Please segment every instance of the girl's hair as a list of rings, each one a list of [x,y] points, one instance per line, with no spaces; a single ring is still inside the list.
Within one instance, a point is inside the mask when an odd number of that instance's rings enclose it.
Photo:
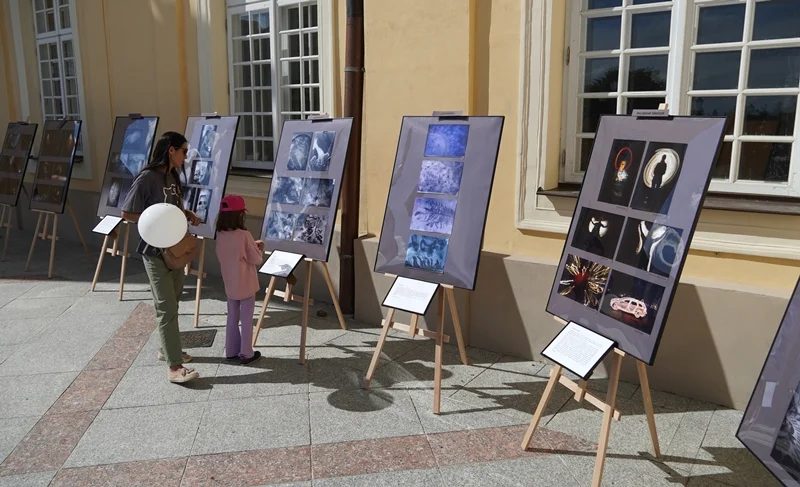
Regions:
[[[237,229],[246,230],[245,221],[245,213],[244,209],[239,211],[231,211],[219,212],[216,223],[216,232],[239,230]]]
[[[169,169],[170,160],[169,155],[169,148],[181,149],[183,144],[187,143],[187,139],[182,134],[171,131],[163,133],[155,145],[150,163],[143,167],[141,171],[154,170],[158,170],[164,167],[168,169],[165,172],[165,186],[167,181],[167,174],[171,172],[177,183],[181,199],[183,195],[183,190],[181,183],[180,175],[175,168]]]

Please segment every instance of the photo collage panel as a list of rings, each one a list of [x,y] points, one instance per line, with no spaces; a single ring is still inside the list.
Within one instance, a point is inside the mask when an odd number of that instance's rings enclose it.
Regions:
[[[36,131],[38,125],[32,124],[9,123],[0,150],[0,204],[16,204],[19,191],[23,182],[27,159],[29,157]]]
[[[110,208],[121,208],[134,179],[147,164],[154,141],[155,133],[158,119],[154,117],[135,119],[125,129],[121,143],[112,140],[112,149],[109,155],[108,169],[104,185],[108,187],[107,197],[101,203]]]
[[[193,211],[200,219],[202,223],[215,224],[208,221],[213,190],[208,187],[211,183],[214,166],[214,152],[218,140],[220,136],[217,130],[218,126],[214,124],[203,124],[200,130],[200,138],[196,149],[189,152],[188,157],[184,164],[182,177],[183,189],[183,204],[185,209]]]
[[[18,157],[7,155],[0,155],[0,201],[16,201],[16,197],[22,183],[24,176],[23,172],[25,167],[25,157]]]
[[[410,221],[410,230],[417,233],[411,233],[407,244],[405,266],[438,273],[444,272],[450,236],[453,230],[457,208],[469,133],[469,124],[430,124],[428,128],[423,154]]]

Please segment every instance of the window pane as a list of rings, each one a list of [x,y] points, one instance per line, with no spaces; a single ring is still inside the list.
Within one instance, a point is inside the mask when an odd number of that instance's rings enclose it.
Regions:
[[[314,27],[318,26],[318,18],[317,5],[313,4],[314,5],[305,6],[303,9],[303,23],[304,27]]]
[[[43,33],[47,32],[47,26],[44,12],[40,12],[36,14],[36,25],[37,33]]]
[[[620,45],[621,16],[613,16],[607,17],[591,18],[587,19],[587,28],[586,51],[610,50],[619,49]]]
[[[262,156],[264,161],[272,162],[274,159],[274,143],[271,141],[264,141],[264,148]]]
[[[312,112],[320,112],[320,103],[319,88],[315,87],[304,88],[305,92],[305,111]]]
[[[255,112],[264,112],[268,113],[272,111],[272,92],[268,88],[263,90],[255,90]]]
[[[50,81],[45,80],[41,82],[43,96],[51,96],[53,95],[52,90],[52,82]]]
[[[45,0],[45,6],[47,9],[51,9],[55,7],[54,6],[53,0]]]
[[[745,4],[739,4],[735,5],[731,5],[708,7],[700,7],[697,30],[697,44],[709,44],[731,42],[741,42],[743,37],[745,10]]]
[[[243,65],[241,66],[234,66],[234,87],[251,87],[251,66],[247,65]]]
[[[741,55],[741,51],[732,51],[728,52],[698,53],[695,57],[695,70],[693,84],[693,90],[734,89],[738,88],[739,66]]]
[[[594,139],[580,139],[579,144],[579,154],[578,158],[579,164],[579,168],[580,172],[585,172],[588,167],[589,163]]]
[[[233,50],[234,62],[238,63],[241,62],[248,62],[251,60],[250,39],[243,39],[234,41],[233,42]]]
[[[78,94],[77,83],[75,79],[67,79],[66,82],[67,91],[67,95],[72,95],[77,96]]]
[[[68,101],[68,113],[71,115],[79,115],[80,113],[79,103],[77,98],[75,97],[69,97],[67,101]]]
[[[266,34],[270,32],[269,27],[269,12],[262,12],[257,14],[251,14],[252,26],[252,34]]]
[[[51,98],[46,98],[44,101],[44,110],[46,115],[50,115],[54,114],[53,101]]]
[[[632,15],[631,48],[639,48],[669,46],[671,11],[660,12]]]
[[[656,55],[652,56],[631,56],[630,61],[628,88],[629,91],[661,91],[666,90],[666,82],[668,59],[668,55]]]
[[[46,28],[48,32],[54,31],[56,30],[55,21],[55,13],[52,11],[47,11],[45,15],[46,15]]]
[[[304,61],[304,81],[307,83],[319,83],[319,60],[312,60],[310,61]]]
[[[62,53],[64,58],[74,58],[73,47],[73,45],[72,40],[66,40],[62,42]]]
[[[797,101],[797,96],[747,96],[745,100],[744,135],[793,136]]]
[[[44,10],[44,1],[42,0],[35,0],[35,10],[39,11]]]
[[[717,179],[723,179],[728,180],[730,177],[730,169],[731,163],[733,142],[723,142],[722,146],[720,149],[719,157],[712,168],[712,178]]]
[[[266,63],[254,66],[255,78],[255,87],[264,86],[271,86],[272,77],[271,68],[271,63]]]
[[[299,17],[300,13],[298,7],[291,7],[289,8],[285,8],[284,10],[286,17],[286,25],[283,27],[288,30],[293,29],[300,29],[300,24]]]
[[[268,60],[271,58],[270,47],[270,38],[261,38],[252,40],[253,56],[254,61]]]
[[[588,9],[597,9],[619,7],[622,5],[622,0],[588,0]]]
[[[243,155],[242,160],[250,161],[254,161],[254,144],[252,140],[243,140],[244,144]]]
[[[632,3],[634,5],[639,5],[657,3],[662,3],[671,1],[669,0],[633,0]]]
[[[282,64],[282,84],[301,84],[300,71],[300,61],[283,61]]]
[[[48,62],[42,62],[44,63],[40,63],[41,72],[41,76],[43,80],[49,79],[51,78],[50,63]]]
[[[744,180],[768,181],[773,182],[788,182],[791,150],[792,143],[752,142],[742,143],[741,156],[738,178]]]
[[[725,130],[725,135],[732,135],[734,131],[734,123],[735,119],[737,98],[734,96],[730,97],[693,97],[691,100],[691,115],[698,116],[725,116],[727,119]]]
[[[628,115],[632,114],[634,110],[646,109],[647,110],[658,109],[659,105],[666,102],[664,97],[646,97],[644,98],[628,98],[626,105],[626,112]]]
[[[60,29],[68,29],[71,27],[70,16],[68,7],[61,7],[59,10]]]
[[[52,77],[59,77],[60,75],[60,71],[58,62],[52,61],[50,63],[50,69]]]
[[[56,96],[60,97],[62,94],[61,87],[61,83],[59,79],[52,80],[53,95]]]
[[[800,48],[783,48],[781,49],[763,49],[751,51],[748,82],[748,88],[770,88],[797,87],[800,82]]]
[[[583,115],[581,128],[581,132],[586,133],[592,133],[596,132],[597,126],[602,115],[615,114],[616,112],[617,98],[603,98],[601,99],[583,99]]]
[[[584,86],[584,92],[617,92],[618,86],[619,60],[616,56],[612,58],[602,58],[586,59],[585,65]]]
[[[44,61],[49,60],[49,49],[48,45],[44,44],[40,44],[42,45],[39,45],[39,55],[40,61]]]
[[[241,120],[243,127],[243,131],[242,135],[246,137],[253,137],[253,116],[241,116]]]
[[[249,90],[237,90],[234,92],[235,108],[236,113],[249,113],[253,111],[252,100],[252,92]]]
[[[248,14],[242,14],[238,15],[233,15],[231,19],[232,29],[232,36],[235,37],[245,36],[249,35],[249,18]]]
[[[300,57],[300,34],[284,34],[281,38],[281,57]]]
[[[64,111],[63,102],[61,98],[54,98],[53,101],[53,105],[54,113],[59,115],[63,115]]]
[[[318,32],[311,32],[303,34],[303,56],[319,55],[318,46]]]
[[[258,137],[273,137],[272,128],[272,115],[259,115],[255,116],[256,126],[255,135]]]
[[[288,88],[282,90],[283,97],[282,100],[282,110],[286,112],[302,112],[301,88]]]
[[[773,0],[769,1],[756,3],[753,30],[753,40],[759,40],[789,38],[793,38],[800,37],[800,3],[796,0]]]
[[[58,54],[58,50],[56,42],[48,44],[49,54],[49,59],[54,60],[58,59],[59,55]]]
[[[64,68],[65,76],[68,77],[74,77],[76,76],[75,69],[75,65],[73,60],[68,60],[64,62]]]

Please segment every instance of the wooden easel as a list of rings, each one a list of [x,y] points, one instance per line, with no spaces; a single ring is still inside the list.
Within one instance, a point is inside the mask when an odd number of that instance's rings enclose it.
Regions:
[[[303,303],[301,326],[301,338],[299,358],[299,364],[305,364],[305,353],[308,324],[309,306],[314,304],[314,300],[310,297],[311,285],[311,280],[314,260],[309,258],[304,258],[306,266],[306,277],[303,296],[298,296],[293,293],[293,286],[287,282],[285,291],[276,290],[276,277],[271,277],[259,317],[253,339],[253,346],[255,347],[259,333],[262,327],[269,301],[273,295],[283,298],[286,303],[294,301]],[[322,267],[323,275],[330,293],[341,329],[346,330],[347,328],[336,294],[326,261],[319,261]]]
[[[11,238],[13,206],[2,204],[0,208],[2,208],[2,213],[0,213],[0,231],[4,228],[6,229],[3,245],[2,255],[0,257],[0,261],[5,261],[7,253],[9,240]]]
[[[28,271],[31,260],[33,256],[36,242],[38,238],[45,240],[51,240],[51,247],[48,274],[48,278],[52,278],[54,265],[56,241],[58,240],[57,231],[59,214],[54,212],[42,210],[32,210],[39,214],[34,235],[26,264],[25,271]],[[66,202],[66,207],[72,219],[77,233],[86,254],[87,258],[91,261],[90,253],[81,231],[76,217],[70,203]],[[52,231],[48,236],[48,223],[49,225],[52,217]]]
[[[200,236],[196,237],[200,240],[200,250],[198,263],[198,267],[196,270],[192,268],[192,262],[189,262],[184,269],[186,275],[192,275],[197,276],[196,295],[195,309],[193,326],[196,328],[199,327],[199,322],[200,304],[202,289],[202,285],[204,278],[208,276],[204,271],[204,265],[206,245],[206,239]]]
[[[119,301],[123,299],[124,282],[126,272],[127,260],[130,256],[128,249],[131,222],[123,220],[120,224],[124,226],[124,231],[125,235],[123,241],[123,248],[121,252],[119,249],[119,242],[120,232],[118,228],[105,236],[90,291],[94,292],[100,273],[106,252],[112,256],[121,256],[122,258],[120,277],[119,294]],[[109,248],[109,240],[113,237],[113,245]]]
[[[600,487],[607,453],[612,418],[619,421],[620,413],[615,406],[622,360],[628,354],[614,347],[611,367],[608,378],[608,387],[605,402],[587,391],[587,381],[582,380],[576,382],[564,376],[562,366],[556,365],[551,369],[549,379],[524,438],[521,446],[523,450],[528,449],[556,385],[561,384],[574,392],[574,399],[580,403],[585,400],[603,412],[603,418],[592,482],[592,487]],[[660,451],[648,378],[645,364],[635,358],[645,410],[655,456],[660,457]],[[564,320],[554,317],[560,324],[567,325]]]
[[[417,327],[420,315],[411,313],[410,325],[406,325],[394,322],[395,308],[390,308],[386,317],[382,322],[382,330],[365,379],[364,388],[368,390],[390,328],[407,332],[412,337],[421,336],[433,339],[436,343],[435,348],[434,393],[433,410],[434,414],[440,414],[442,363],[443,343],[449,343],[450,337],[444,334],[445,302],[446,300],[451,314],[461,361],[465,365],[469,365],[465,347],[453,289],[450,285],[440,284],[438,291],[438,313],[437,330],[433,331]]]

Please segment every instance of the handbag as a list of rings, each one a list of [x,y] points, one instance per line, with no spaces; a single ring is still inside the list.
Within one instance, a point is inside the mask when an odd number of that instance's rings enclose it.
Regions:
[[[187,232],[180,242],[162,251],[162,256],[167,267],[172,270],[181,269],[191,262],[199,255],[200,247],[198,238]]]

